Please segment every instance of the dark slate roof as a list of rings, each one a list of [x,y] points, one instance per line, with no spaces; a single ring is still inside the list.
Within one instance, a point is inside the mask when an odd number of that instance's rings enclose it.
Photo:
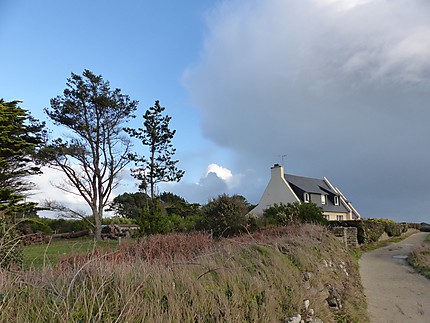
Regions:
[[[299,197],[302,201],[302,195],[300,191],[313,194],[317,194],[332,195],[339,196],[339,194],[331,189],[323,179],[320,179],[304,177],[288,174],[284,174],[284,178],[290,185],[293,190]],[[345,206],[341,203],[338,205],[334,205],[330,199],[327,199],[327,204],[323,205],[320,205],[323,209],[324,212],[340,212],[344,213],[348,211]]]
[[[290,183],[304,191],[304,192],[320,194],[327,194],[340,195],[332,190],[326,183],[323,179],[320,179],[304,177],[288,174],[284,174],[285,180]]]

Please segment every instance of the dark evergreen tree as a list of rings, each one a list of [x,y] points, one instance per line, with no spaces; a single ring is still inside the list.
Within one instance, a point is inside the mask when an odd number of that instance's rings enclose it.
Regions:
[[[29,182],[26,178],[30,175],[40,174],[41,170],[37,162],[37,156],[39,149],[43,146],[45,136],[44,123],[40,123],[29,114],[26,110],[19,107],[19,101],[6,102],[0,98],[0,214],[9,218],[28,212],[34,212],[36,203],[23,202],[26,196],[26,192],[34,187],[33,183]]]
[[[153,201],[156,195],[156,185],[161,182],[165,182],[180,181],[184,174],[184,171],[177,168],[176,165],[179,161],[172,159],[176,151],[171,142],[177,130],[169,130],[169,124],[171,117],[167,115],[163,116],[165,108],[160,106],[159,101],[155,101],[155,105],[147,110],[143,117],[144,121],[144,128],[135,129],[127,128],[126,130],[131,136],[141,140],[142,144],[149,147],[149,154],[147,157],[134,154],[130,154],[130,160],[134,161],[137,168],[132,170],[132,176],[141,181],[139,188],[146,192],[149,185],[150,196]]]
[[[66,175],[67,181],[58,187],[65,191],[82,196],[91,209],[95,225],[97,239],[101,239],[101,223],[104,208],[108,203],[111,192],[117,185],[117,175],[130,161],[126,158],[130,152],[130,141],[123,132],[123,124],[130,119],[137,108],[138,102],[131,99],[117,88],[112,90],[108,81],[104,81],[102,76],[93,74],[90,70],[84,70],[82,76],[72,73],[66,84],[67,86],[62,95],[52,99],[50,109],[44,109],[48,116],[56,125],[63,126],[69,130],[69,137],[54,140],[45,152],[51,166],[61,171]]]
[[[138,217],[142,210],[147,209],[148,204],[149,200],[147,194],[140,192],[135,193],[124,193],[119,195],[115,197],[110,205],[110,210],[115,212],[118,215],[125,218],[130,218],[135,219]]]

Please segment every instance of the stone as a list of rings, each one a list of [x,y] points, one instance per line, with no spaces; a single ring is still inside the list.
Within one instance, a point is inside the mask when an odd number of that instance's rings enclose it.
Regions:
[[[330,286],[329,289],[329,295],[326,300],[329,306],[333,309],[342,309],[342,304],[340,296],[338,292],[335,287]]]
[[[309,307],[310,303],[310,302],[308,299],[304,301],[305,310],[307,311]]]

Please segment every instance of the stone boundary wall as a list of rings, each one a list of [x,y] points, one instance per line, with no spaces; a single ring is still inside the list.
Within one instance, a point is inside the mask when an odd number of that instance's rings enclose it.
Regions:
[[[332,229],[331,227],[331,232],[340,240],[343,242],[346,247],[356,247],[359,245],[358,242],[358,229],[355,227],[333,227]]]

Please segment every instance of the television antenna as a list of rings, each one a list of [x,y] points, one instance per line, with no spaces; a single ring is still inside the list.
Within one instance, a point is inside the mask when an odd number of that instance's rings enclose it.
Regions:
[[[285,154],[283,155],[277,155],[277,157],[281,157],[282,163],[281,165],[284,167],[285,170],[286,164],[286,159],[287,155]]]

